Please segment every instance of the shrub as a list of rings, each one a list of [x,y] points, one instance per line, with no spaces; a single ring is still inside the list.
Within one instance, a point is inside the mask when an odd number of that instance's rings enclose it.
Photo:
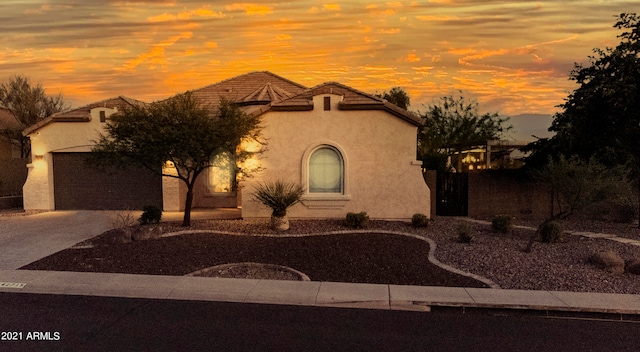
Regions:
[[[162,215],[162,210],[155,206],[151,205],[143,206],[143,212],[138,220],[138,222],[141,224],[139,225],[157,224],[161,221]]]
[[[299,202],[304,192],[303,187],[295,183],[278,180],[272,183],[262,183],[257,186],[253,194],[253,198],[273,210],[272,216],[281,217],[285,215],[288,208]]]
[[[132,211],[127,209],[128,210],[119,211],[114,214],[107,216],[112,226],[112,229],[116,229],[128,227],[135,225],[135,217]]]
[[[429,221],[428,217],[424,214],[417,213],[412,216],[411,222],[412,226],[417,227],[427,227],[429,222]]]
[[[492,222],[492,227],[493,231],[500,233],[504,233],[505,234],[509,232],[511,228],[511,217],[510,217],[506,215],[497,215],[493,217]]]
[[[542,224],[540,228],[540,237],[542,242],[548,243],[552,243],[557,242],[560,238],[564,230],[562,225],[556,221],[547,221]]]
[[[467,243],[467,244],[471,242],[474,236],[473,235],[473,227],[468,223],[460,223],[457,228],[457,241],[461,243]]]
[[[358,213],[349,212],[346,216],[346,224],[348,227],[355,228],[366,228],[368,225],[369,217],[365,211]]]

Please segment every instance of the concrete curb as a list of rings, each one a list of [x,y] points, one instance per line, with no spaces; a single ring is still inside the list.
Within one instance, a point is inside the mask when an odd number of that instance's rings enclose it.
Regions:
[[[559,291],[537,291],[451,287],[432,287],[330,282],[235,279],[177,276],[169,276],[18,270],[0,270],[0,292],[73,295],[228,302],[370,309],[374,309],[429,312],[440,309],[456,309],[464,313],[475,311],[506,311],[510,314],[533,314],[549,316],[571,316],[640,321],[640,295],[563,292]]]

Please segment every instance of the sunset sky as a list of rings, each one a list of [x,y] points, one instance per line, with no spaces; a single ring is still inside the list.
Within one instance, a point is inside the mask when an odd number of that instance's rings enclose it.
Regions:
[[[508,115],[527,113],[551,114],[575,86],[567,79],[574,62],[584,62],[596,47],[616,46],[620,32],[612,27],[619,13],[640,10],[640,1],[590,0],[537,1],[451,0],[375,2],[371,1],[319,1],[253,2],[177,0],[50,0],[1,0],[0,5],[0,80],[4,81],[16,74],[26,75],[52,93],[60,92],[75,106],[121,95],[150,102],[187,90],[199,88],[246,72],[267,70],[309,87],[328,81],[336,81],[370,93],[381,92],[396,86],[402,87],[412,96],[412,110],[425,110],[424,106],[441,96],[462,90],[479,100],[482,110]]]

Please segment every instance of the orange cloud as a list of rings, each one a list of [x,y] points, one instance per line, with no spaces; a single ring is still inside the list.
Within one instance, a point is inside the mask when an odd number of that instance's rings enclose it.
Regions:
[[[245,12],[246,15],[251,16],[257,15],[262,16],[273,13],[273,9],[269,6],[252,3],[236,3],[225,6],[228,11],[236,11],[240,10]]]
[[[184,32],[179,35],[171,37],[167,40],[154,45],[150,50],[140,55],[134,59],[127,61],[123,66],[124,68],[129,70],[134,69],[142,63],[146,63],[153,67],[157,65],[164,66],[166,65],[167,61],[165,57],[165,49],[173,45],[181,39],[189,39],[193,36],[193,32]]]
[[[177,14],[164,13],[156,16],[148,17],[147,20],[152,23],[163,22],[168,22],[178,20],[187,20],[193,17],[216,18],[220,18],[224,17],[224,13],[214,11],[205,8],[201,8],[192,11],[180,12]]]
[[[441,15],[420,15],[415,17],[420,21],[433,22],[438,22],[451,21],[458,20],[461,18],[457,16]]]
[[[421,61],[421,58],[414,53],[409,53],[404,59],[404,61],[409,62],[417,62]]]
[[[323,4],[323,8],[326,10],[331,11],[340,11],[341,9],[341,5],[339,4]]]
[[[378,32],[382,34],[397,34],[401,32],[401,29],[399,28],[392,28],[388,29],[380,29]]]
[[[290,40],[293,38],[290,35],[286,34],[280,34],[276,36],[276,38],[277,40],[282,41]]]

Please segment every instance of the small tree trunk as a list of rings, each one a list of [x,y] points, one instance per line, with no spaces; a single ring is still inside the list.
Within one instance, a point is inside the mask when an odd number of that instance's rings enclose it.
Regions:
[[[188,187],[185,204],[184,216],[182,226],[186,227],[190,226],[191,215],[191,211],[193,200],[193,192],[194,184],[192,183],[187,185]]]
[[[638,207],[638,211],[637,216],[638,214],[638,227],[640,230],[640,176],[638,176],[637,185],[637,195]]]

